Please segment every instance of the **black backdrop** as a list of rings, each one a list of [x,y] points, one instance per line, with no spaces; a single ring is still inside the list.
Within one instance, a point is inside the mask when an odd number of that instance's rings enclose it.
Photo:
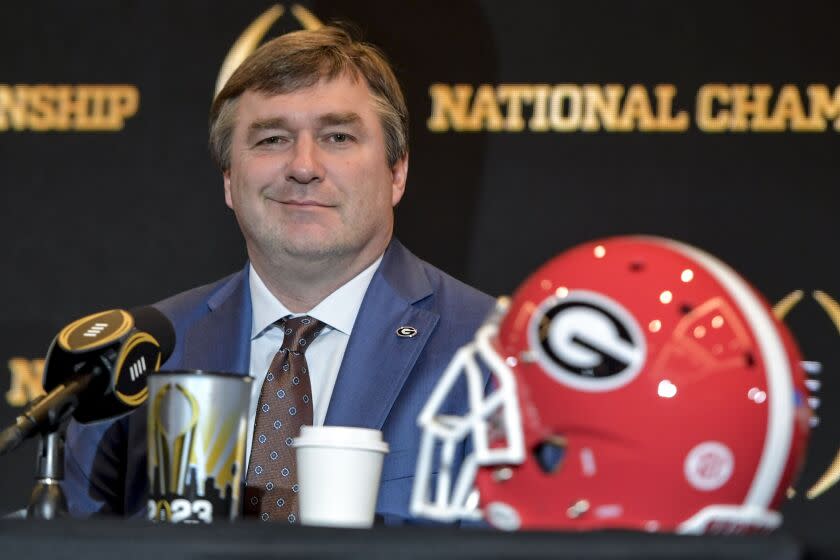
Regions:
[[[0,407],[0,422],[10,422],[20,407],[22,373],[44,354],[49,341],[65,322],[94,310],[145,304],[241,268],[245,257],[237,226],[223,201],[220,174],[211,163],[206,146],[207,112],[221,63],[238,37],[258,16],[276,4],[285,10],[266,37],[304,26],[296,5],[324,22],[336,18],[355,22],[390,55],[407,94],[412,117],[411,160],[407,195],[397,210],[397,236],[421,257],[491,294],[508,293],[534,267],[564,248],[592,238],[623,233],[648,233],[675,237],[713,252],[739,270],[773,302],[800,288],[805,296],[788,316],[807,358],[823,362],[821,424],[815,431],[801,488],[811,486],[834,457],[840,433],[838,328],[811,294],[816,288],[840,298],[840,267],[836,260],[840,109],[809,107],[808,87],[816,83],[832,95],[839,82],[836,24],[840,11],[835,3],[784,4],[713,2],[418,2],[293,2],[103,1],[73,3],[53,1],[5,6],[0,21],[0,244],[4,257],[0,288],[5,296],[0,312],[0,390],[9,392]],[[532,105],[524,104],[524,131],[495,130],[494,111],[509,118],[511,104],[449,112],[442,131],[430,131],[429,119],[443,101],[431,94],[433,84],[452,94],[460,83],[478,92],[484,83],[497,101],[505,95],[503,84],[566,85],[569,90],[606,92],[609,84],[643,87],[656,113],[655,86],[670,83],[676,90],[671,113],[686,113],[684,131],[650,130],[643,119],[629,119],[630,130],[615,131],[616,115],[596,118],[596,130],[531,130]],[[140,103],[119,131],[31,130],[50,120],[34,109],[20,111],[21,86],[77,86],[94,85],[135,89]],[[734,84],[770,86],[770,113],[784,88],[798,91],[806,121],[824,125],[824,131],[801,132],[802,118],[782,119],[782,130],[761,132],[730,123],[719,133],[702,129],[697,95],[710,83],[732,94]],[[799,495],[787,506],[787,525],[805,537],[830,542],[840,491],[835,488],[812,502]],[[0,504],[10,509],[27,501],[34,449],[1,459]],[[713,114],[735,109],[718,99]],[[560,107],[561,116],[574,113],[571,100]],[[479,130],[464,130],[470,114]],[[51,127],[62,121],[57,109]]]

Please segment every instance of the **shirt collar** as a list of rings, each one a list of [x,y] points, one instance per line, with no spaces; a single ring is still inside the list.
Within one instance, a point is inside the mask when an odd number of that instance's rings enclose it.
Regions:
[[[374,274],[382,261],[383,256],[381,255],[371,265],[329,295],[306,314],[349,336],[365,294]],[[293,313],[270,292],[251,264],[249,268],[249,283],[252,305],[252,320],[251,339],[257,338],[269,327],[278,320],[288,315],[302,315]]]

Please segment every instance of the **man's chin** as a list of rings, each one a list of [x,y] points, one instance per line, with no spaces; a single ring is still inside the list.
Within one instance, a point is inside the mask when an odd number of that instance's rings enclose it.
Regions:
[[[297,259],[313,261],[326,260],[330,259],[354,252],[354,248],[345,243],[334,241],[317,240],[310,238],[297,240],[284,239],[276,248],[275,254],[282,255]]]

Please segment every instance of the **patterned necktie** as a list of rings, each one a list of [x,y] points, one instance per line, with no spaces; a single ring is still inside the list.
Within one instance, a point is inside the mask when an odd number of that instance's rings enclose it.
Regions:
[[[284,521],[295,524],[298,513],[298,490],[295,453],[292,443],[293,438],[298,437],[302,425],[312,425],[313,419],[311,388],[304,352],[321,331],[324,324],[316,319],[306,316],[293,318],[287,317],[277,322],[278,326],[284,330],[284,337],[281,347],[272,360],[262,386],[257,409],[245,491],[245,516],[257,516],[264,521]]]

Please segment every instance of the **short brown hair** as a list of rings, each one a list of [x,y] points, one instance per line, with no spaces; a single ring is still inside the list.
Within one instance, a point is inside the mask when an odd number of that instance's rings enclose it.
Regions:
[[[348,73],[355,78],[364,78],[370,91],[384,131],[388,165],[392,166],[408,153],[408,111],[401,88],[384,54],[376,46],[356,40],[347,29],[334,26],[325,26],[315,30],[297,31],[283,35],[263,45],[242,62],[215,98],[210,111],[210,146],[213,157],[223,171],[230,169],[231,140],[237,101],[243,92],[251,90],[274,95],[288,93],[314,85],[321,79],[330,80]]]

